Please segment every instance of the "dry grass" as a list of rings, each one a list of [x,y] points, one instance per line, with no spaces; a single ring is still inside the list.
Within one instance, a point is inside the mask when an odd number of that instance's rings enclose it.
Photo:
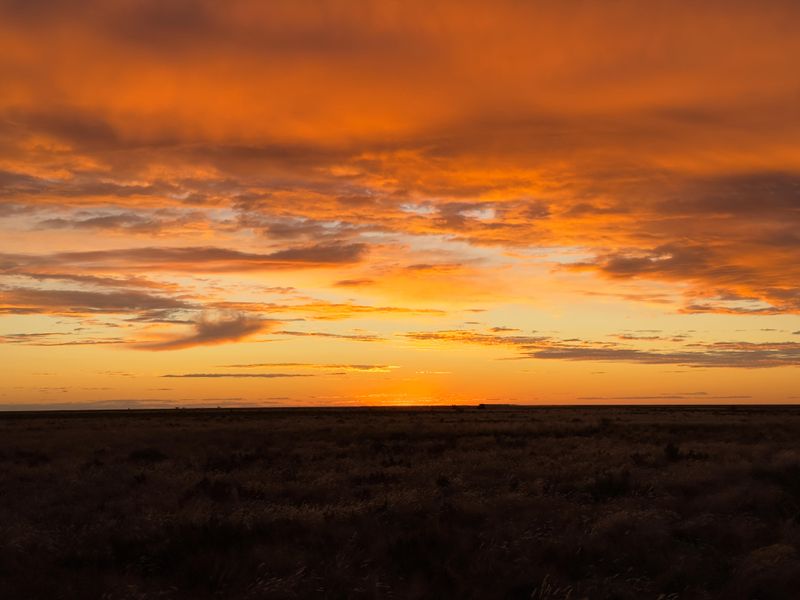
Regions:
[[[4,598],[533,598],[537,599],[626,598],[795,598],[800,582],[800,409],[790,408],[635,408],[190,411],[2,415],[0,419],[0,586]]]

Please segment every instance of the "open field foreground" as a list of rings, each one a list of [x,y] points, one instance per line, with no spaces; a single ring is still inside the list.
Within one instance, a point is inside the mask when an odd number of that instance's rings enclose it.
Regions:
[[[792,407],[699,407],[509,408],[118,411],[89,413],[8,413],[0,416],[0,588],[3,598],[533,598],[537,599],[620,598],[793,598],[800,587],[800,409]]]

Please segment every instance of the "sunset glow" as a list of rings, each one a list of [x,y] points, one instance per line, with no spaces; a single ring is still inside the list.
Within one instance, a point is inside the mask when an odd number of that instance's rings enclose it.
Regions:
[[[516,403],[780,403],[800,401],[800,40],[797,2],[676,2],[279,0],[275,1],[11,0],[0,2],[0,402],[3,407],[88,407]]]

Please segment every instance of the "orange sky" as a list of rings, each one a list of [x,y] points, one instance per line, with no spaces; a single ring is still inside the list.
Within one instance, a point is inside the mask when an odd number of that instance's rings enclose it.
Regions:
[[[183,0],[1,0],[0,16],[0,407],[455,403],[742,402],[800,401],[800,69],[799,4],[790,1],[610,2],[549,1]]]

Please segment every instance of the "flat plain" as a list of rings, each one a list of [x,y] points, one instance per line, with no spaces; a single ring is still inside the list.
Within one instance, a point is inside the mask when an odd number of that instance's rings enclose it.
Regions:
[[[0,589],[4,598],[501,598],[574,599],[793,598],[800,586],[800,407],[506,407],[426,408],[203,410],[7,413],[0,415]]]

